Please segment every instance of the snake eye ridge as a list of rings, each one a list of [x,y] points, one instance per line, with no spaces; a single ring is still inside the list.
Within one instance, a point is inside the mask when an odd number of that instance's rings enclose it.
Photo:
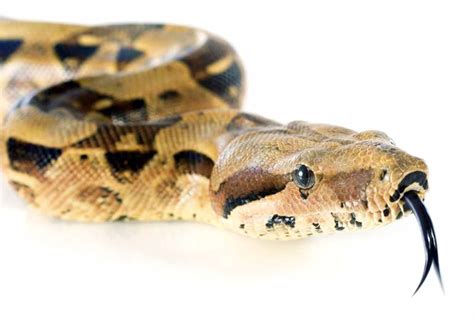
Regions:
[[[297,186],[301,189],[307,190],[312,188],[314,186],[315,182],[315,177],[314,173],[311,169],[304,165],[299,165],[293,172],[293,180]]]

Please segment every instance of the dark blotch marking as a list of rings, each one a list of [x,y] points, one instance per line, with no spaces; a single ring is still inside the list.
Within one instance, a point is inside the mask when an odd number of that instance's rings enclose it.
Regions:
[[[335,224],[335,228],[337,231],[341,231],[345,229],[345,228],[340,221],[338,217],[338,216],[333,213],[331,213],[332,216],[334,220]]]
[[[131,171],[136,173],[143,169],[146,164],[156,155],[156,151],[145,152],[135,151],[121,151],[119,152],[106,152],[105,156],[112,169],[113,173],[120,173],[126,171]]]
[[[115,143],[119,142],[124,135],[134,135],[137,143],[144,146],[148,150],[152,151],[155,147],[154,141],[155,137],[162,129],[167,128],[181,121],[182,117],[179,115],[174,115],[153,122],[149,124],[139,124],[135,125],[133,124],[123,125],[101,124],[98,129],[93,135],[82,140],[72,146],[76,148],[103,148],[110,152],[115,150]]]
[[[223,216],[224,218],[228,218],[228,217],[235,208],[263,198],[277,193],[281,191],[282,190],[277,188],[273,188],[271,189],[270,189],[254,193],[251,193],[245,196],[237,197],[238,198],[231,197],[227,199],[226,200],[224,205]]]
[[[255,201],[280,192],[285,189],[287,183],[291,182],[291,174],[273,174],[258,167],[254,167],[241,170],[232,175],[220,184],[216,191],[211,194],[211,197],[214,208],[220,216],[227,218],[236,207]]]
[[[184,56],[182,60],[190,69],[193,77],[197,79],[201,86],[213,92],[224,100],[232,107],[236,108],[239,106],[239,102],[243,77],[243,71],[238,63],[234,61],[234,63],[226,70],[218,74],[203,78],[201,74],[206,73],[206,68],[210,65],[228,56],[235,56],[235,51],[226,43],[219,39],[210,37],[207,42],[191,54]],[[229,88],[231,87],[237,87],[238,91],[237,95],[231,94]]]
[[[315,228],[318,233],[321,233],[322,231],[321,227],[319,223],[312,223],[312,224]]]
[[[295,217],[293,216],[281,216],[277,214],[275,214],[270,218],[269,218],[266,224],[266,227],[270,229],[270,228],[274,228],[275,225],[280,225],[282,224],[289,227],[294,228],[295,226]]]
[[[117,203],[122,204],[123,202],[123,201],[119,193],[114,191],[109,188],[105,187],[100,187],[100,194],[102,198],[108,198],[109,196],[113,196],[113,197]]]
[[[79,82],[73,81],[68,81],[48,88],[34,95],[29,103],[44,112],[49,112],[56,109],[61,108],[66,110],[75,117],[79,119],[83,119],[85,115],[94,112],[98,113],[111,120],[123,123],[136,122],[143,122],[148,120],[146,105],[145,101],[140,98],[125,100],[118,100],[108,95],[104,94],[82,87]],[[104,101],[110,103],[106,108],[96,109],[94,105]]]
[[[335,221],[335,229],[339,231],[341,231],[345,229],[346,228],[342,226],[338,226],[341,225],[339,222]]]
[[[368,201],[364,199],[362,200],[361,201],[361,202],[364,208],[367,209],[368,209]]]
[[[0,40],[0,65],[7,61],[8,58],[20,48],[23,43],[23,40],[19,39],[9,39],[7,40]]]
[[[214,164],[213,160],[204,154],[193,150],[186,151],[182,151],[177,153],[173,156],[176,168],[180,173],[184,173],[199,174],[207,178],[210,178]]]
[[[208,65],[212,64],[228,55],[232,50],[226,43],[215,38],[211,38],[193,54],[184,56],[183,60],[190,68],[193,73],[197,73],[202,70],[206,68]]]
[[[158,96],[160,100],[165,101],[172,101],[177,99],[180,97],[180,93],[178,91],[174,90],[168,90],[163,92]]]
[[[239,228],[241,229],[245,229],[245,224],[240,224]]]
[[[309,196],[309,191],[307,190],[299,189],[300,195],[305,201]]]
[[[148,115],[145,101],[142,99],[130,99],[132,100],[116,101],[114,102],[108,107],[97,111],[107,117],[113,120],[118,121],[123,123],[136,122],[144,122],[148,120]]]
[[[383,215],[386,217],[390,215],[390,210],[387,208],[386,207],[383,211]]]
[[[399,184],[398,188],[390,198],[390,202],[395,202],[399,200],[401,196],[406,190],[410,185],[416,182],[426,190],[428,189],[428,184],[427,177],[426,173],[420,171],[416,171],[409,174],[403,178],[403,179]]]
[[[401,211],[397,214],[396,219],[398,220],[402,218],[403,216],[403,212]]]
[[[126,215],[122,215],[113,221],[118,222],[127,222],[132,221],[135,219]]]
[[[54,50],[58,58],[59,58],[66,70],[75,71],[88,59],[98,50],[98,46],[94,45],[94,46],[83,45],[76,43],[60,43],[55,45]],[[74,63],[69,62],[73,59]]]
[[[356,225],[358,228],[362,227],[362,222],[360,222],[356,220],[356,216],[355,213],[351,213],[350,215],[351,217],[350,222],[352,225]]]
[[[240,89],[242,80],[242,71],[239,65],[235,61],[228,69],[223,72],[216,75],[199,80],[200,85],[213,92],[220,97],[233,106],[236,106],[237,101],[235,97],[229,94],[229,88],[234,86]]]
[[[119,51],[117,57],[117,62],[118,68],[119,70],[123,70],[127,65],[145,54],[142,51],[135,49],[131,47],[122,47]]]
[[[11,167],[17,171],[31,172],[28,167],[28,163],[32,163],[38,169],[42,170],[58,159],[62,153],[61,149],[42,146],[21,141],[10,137],[7,142],[7,151]]]
[[[97,102],[103,100],[113,100],[112,97],[84,88],[76,81],[67,81],[53,86],[41,91],[33,96],[29,103],[44,112],[49,112],[58,108],[62,108],[67,110],[77,118],[82,118],[84,114],[93,110],[92,106]]]

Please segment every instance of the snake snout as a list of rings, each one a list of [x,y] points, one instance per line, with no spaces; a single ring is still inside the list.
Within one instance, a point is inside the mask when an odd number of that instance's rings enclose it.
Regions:
[[[424,171],[417,170],[419,171],[414,171],[407,174],[399,181],[398,186],[390,197],[390,202],[394,203],[398,201],[402,197],[404,193],[410,191],[414,191],[419,192],[428,190],[428,186],[427,173]]]

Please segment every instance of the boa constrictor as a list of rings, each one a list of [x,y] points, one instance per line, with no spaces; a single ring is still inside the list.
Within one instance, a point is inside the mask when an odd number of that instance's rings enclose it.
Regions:
[[[324,233],[360,230],[384,225],[415,212],[423,229],[427,253],[426,268],[421,285],[432,263],[438,268],[437,249],[431,222],[421,201],[428,187],[426,163],[396,148],[391,138],[378,131],[355,132],[345,128],[297,121],[286,125],[239,111],[244,90],[243,67],[234,50],[223,40],[202,30],[172,25],[119,25],[94,27],[1,20],[0,26],[0,106],[2,116],[0,157],[3,171],[12,187],[32,205],[45,213],[62,219],[93,222],[116,221],[193,220],[227,228],[249,236],[276,240],[295,239]]]

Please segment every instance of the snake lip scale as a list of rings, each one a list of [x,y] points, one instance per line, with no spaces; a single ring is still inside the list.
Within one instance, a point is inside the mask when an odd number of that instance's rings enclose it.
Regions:
[[[0,164],[7,181],[34,208],[48,215],[67,220],[88,222],[129,221],[193,220],[225,228],[247,236],[273,240],[292,240],[320,234],[363,230],[383,226],[414,213],[421,228],[426,254],[425,268],[417,292],[433,265],[441,282],[437,244],[432,221],[422,201],[428,189],[428,168],[424,161],[403,151],[383,132],[370,130],[358,132],[342,127],[298,121],[283,124],[252,114],[240,111],[245,90],[245,76],[241,61],[233,48],[224,40],[203,30],[176,25],[154,24],[139,24],[92,26],[0,20]]]

